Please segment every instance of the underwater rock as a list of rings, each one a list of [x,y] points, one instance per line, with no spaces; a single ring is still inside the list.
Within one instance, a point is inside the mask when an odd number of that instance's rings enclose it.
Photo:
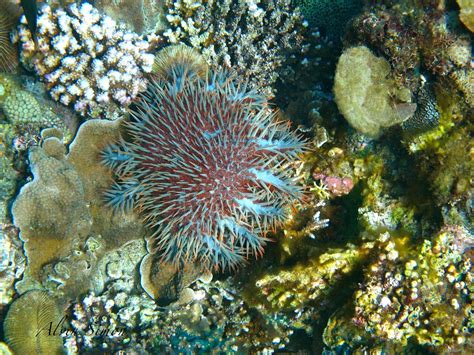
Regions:
[[[383,129],[402,122],[414,113],[416,105],[411,104],[411,92],[405,88],[397,88],[390,78],[390,64],[384,59],[376,56],[366,47],[361,46],[348,49],[339,58],[335,77],[334,88],[335,98],[339,109],[349,123],[357,130],[371,137],[378,137]]]
[[[273,87],[288,55],[303,52],[303,21],[298,9],[294,9],[290,0],[264,0],[257,2],[240,0],[235,2],[228,0],[195,1],[185,0],[178,1],[169,0],[165,1],[168,29],[161,34],[172,44],[186,43],[197,49],[212,67],[222,66],[236,70],[244,79],[248,79],[252,88],[262,91],[270,97],[274,91]]]
[[[63,315],[57,300],[45,291],[34,290],[23,295],[12,303],[3,324],[6,341],[11,347],[15,354],[48,354],[55,355],[64,353],[62,338],[57,334],[55,335],[49,334],[49,330],[50,322],[55,325],[59,324]]]
[[[53,9],[46,4],[39,10],[37,40],[39,44],[37,50],[23,16],[18,34],[21,45],[21,59],[26,66],[33,68],[45,83],[53,99],[73,108],[82,115],[87,115],[95,118],[104,113],[109,118],[116,118],[120,111],[126,108],[135,97],[146,88],[147,81],[143,74],[151,71],[154,58],[150,52],[151,44],[136,34],[126,30],[109,17],[101,14],[87,2],[79,6],[73,3],[66,9]]]
[[[17,290],[22,293],[40,284],[59,295],[73,297],[90,289],[100,292],[104,283],[104,277],[96,276],[100,260],[107,252],[115,250],[131,240],[144,238],[143,226],[135,214],[117,213],[105,206],[102,197],[102,191],[110,184],[111,176],[107,169],[103,167],[100,161],[100,151],[108,144],[118,138],[120,125],[120,121],[90,120],[81,126],[74,140],[69,147],[69,153],[64,156],[64,146],[59,139],[53,136],[54,130],[45,131],[42,147],[33,147],[30,151],[30,162],[34,177],[33,181],[23,186],[13,206],[13,215],[15,224],[20,230],[20,234],[28,260],[28,265],[25,278],[16,284]]]

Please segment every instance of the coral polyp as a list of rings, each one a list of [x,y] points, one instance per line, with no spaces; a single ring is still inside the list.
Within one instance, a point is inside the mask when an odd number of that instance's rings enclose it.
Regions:
[[[106,194],[108,203],[119,210],[134,208],[140,210],[153,234],[148,240],[149,250],[162,256],[162,260],[175,263],[199,261],[204,267],[222,269],[232,268],[242,263],[251,255],[260,256],[267,241],[266,232],[278,225],[286,216],[287,205],[292,199],[301,197],[301,190],[294,182],[290,165],[298,153],[304,151],[305,142],[293,133],[288,125],[275,120],[275,115],[267,106],[265,98],[237,81],[230,72],[212,72],[201,76],[176,64],[167,80],[154,80],[132,109],[132,118],[126,125],[128,140],[123,140],[103,152],[104,164],[112,168],[118,176],[117,182]]]

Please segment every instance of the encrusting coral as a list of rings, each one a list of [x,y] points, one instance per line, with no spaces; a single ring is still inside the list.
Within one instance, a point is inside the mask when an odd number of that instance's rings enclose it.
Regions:
[[[22,187],[12,207],[14,222],[20,230],[20,237],[24,242],[24,247],[28,260],[26,275],[15,286],[20,293],[40,285],[54,291],[56,294],[71,297],[91,289],[100,289],[102,283],[93,278],[102,257],[105,253],[118,247],[129,241],[142,238],[144,234],[142,225],[137,216],[130,214],[114,213],[112,209],[105,208],[101,193],[110,184],[111,176],[107,168],[103,167],[100,161],[100,151],[107,145],[119,138],[120,121],[90,120],[81,126],[66,155],[65,146],[52,130],[43,131],[43,141],[41,147],[35,147],[30,150],[30,165],[33,172],[33,180]]]
[[[23,134],[30,135],[39,135],[40,130],[43,128],[55,127],[59,129],[66,135],[70,135],[70,127],[73,123],[69,122],[58,115],[55,105],[52,101],[43,99],[43,98],[25,89],[17,79],[10,75],[0,73],[0,108],[8,121],[20,135],[18,138]]]
[[[47,5],[42,6],[39,12],[37,36],[37,48],[23,16],[19,29],[18,36],[21,48],[21,59],[26,66],[33,69],[46,84],[53,99],[71,107],[80,114],[95,117],[104,114],[106,118],[115,118],[119,111],[127,107],[134,98],[146,88],[147,81],[143,74],[151,71],[154,58],[150,52],[152,45],[140,36],[125,29],[111,18],[101,14],[87,2],[79,6],[74,4],[65,9],[61,8],[54,10]]]
[[[287,56],[291,54],[300,53],[304,50],[302,33],[304,29],[302,18],[298,10],[293,8],[290,0],[237,1],[221,0],[202,1],[186,0],[166,0],[166,18],[168,22],[168,29],[161,34],[172,44],[185,43],[199,50],[210,65],[214,67],[222,65],[237,71],[243,78],[248,79],[251,86],[269,95],[275,90],[271,88],[278,78]]]

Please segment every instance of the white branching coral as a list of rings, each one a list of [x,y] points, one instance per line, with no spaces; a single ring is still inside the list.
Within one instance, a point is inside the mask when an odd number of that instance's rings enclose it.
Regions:
[[[100,116],[110,118],[117,109],[124,109],[141,92],[145,90],[147,81],[143,74],[152,71],[154,56],[150,53],[153,44],[138,35],[127,30],[111,18],[102,14],[89,3],[79,5],[73,4],[66,9],[52,10],[47,4],[39,10],[36,45],[26,24],[26,18],[22,17],[18,32],[18,36],[21,46],[21,58],[24,64],[33,69],[45,82],[53,99],[73,108],[81,114],[96,117]]]

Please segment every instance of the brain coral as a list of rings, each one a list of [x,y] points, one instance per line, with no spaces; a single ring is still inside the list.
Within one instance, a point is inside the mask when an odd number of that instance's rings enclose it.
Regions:
[[[138,207],[143,213],[148,225],[154,232],[148,243],[149,250],[161,253],[164,260],[177,263],[198,260],[207,267],[232,267],[244,261],[247,256],[261,254],[266,241],[264,233],[285,217],[285,205],[292,197],[300,197],[300,190],[291,182],[291,169],[287,166],[304,147],[304,143],[290,131],[288,126],[274,121],[274,116],[266,106],[266,99],[237,81],[230,73],[210,72],[205,78],[185,69],[178,63],[169,72],[168,80],[151,81],[147,91],[132,110],[133,120],[126,125],[129,141],[123,140],[103,151],[104,164],[111,167],[121,178],[106,194],[109,203],[119,209]]]
[[[149,53],[150,43],[134,33],[128,31],[109,17],[101,14],[87,2],[79,6],[73,4],[66,9],[53,10],[47,5],[43,6],[39,12],[37,36],[38,50],[26,25],[26,19],[22,18],[18,34],[21,45],[21,58],[26,65],[33,68],[40,77],[45,81],[53,99],[65,105],[71,105],[79,113],[96,117],[105,112],[112,116],[114,109],[126,107],[141,91],[145,90],[147,82],[143,74],[151,71],[154,57]]]
[[[339,109],[346,119],[355,129],[369,136],[376,137],[380,134],[382,129],[401,122],[413,114],[417,105],[409,104],[412,95],[408,89],[396,87],[389,77],[390,71],[390,65],[385,59],[375,56],[367,47],[361,46],[348,49],[340,57],[337,66],[334,84],[335,98]]]

